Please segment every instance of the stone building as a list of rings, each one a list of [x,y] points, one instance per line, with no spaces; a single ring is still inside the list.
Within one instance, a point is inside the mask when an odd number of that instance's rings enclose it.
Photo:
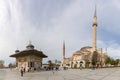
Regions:
[[[27,45],[25,50],[21,51],[17,50],[16,49],[15,54],[10,55],[10,57],[15,57],[16,59],[16,68],[20,70],[22,68],[24,68],[27,72],[29,70],[33,70],[40,69],[42,66],[42,62],[43,58],[47,58],[47,56],[41,51],[37,51],[39,50],[34,49],[34,47],[30,42],[29,45]]]
[[[97,48],[97,25],[98,27],[96,12],[96,7],[95,10],[93,20],[93,26],[92,24],[93,30],[93,39],[92,37],[93,41],[92,39],[93,43],[92,41],[92,47],[90,46],[86,46],[82,48],[74,53],[73,54],[70,58],[65,58],[65,43],[63,43],[63,60],[61,61],[63,61],[62,65],[67,67],[71,67],[72,69],[72,67],[79,68],[82,63],[82,67],[92,67],[92,63],[95,61],[96,61],[95,64],[96,62],[95,66],[100,67],[104,66],[105,64],[105,55],[102,50],[102,48],[98,49]],[[95,58],[97,60],[93,60],[94,55],[96,55]]]
[[[0,60],[0,68],[3,68],[4,66],[4,61],[2,60]]]
[[[105,56],[106,57],[104,53],[103,54],[102,49],[99,49],[95,52],[97,52],[97,56],[95,56],[96,58],[96,60],[93,60],[93,54],[94,56],[93,48],[89,46],[85,46],[87,47],[84,47],[74,53],[73,54],[69,59],[70,61],[69,65],[70,63],[70,67],[75,67],[75,65],[78,69],[79,68],[81,63],[82,63],[82,67],[92,67],[92,62],[95,61],[96,61],[96,67],[104,67],[105,65],[105,58],[106,60]]]

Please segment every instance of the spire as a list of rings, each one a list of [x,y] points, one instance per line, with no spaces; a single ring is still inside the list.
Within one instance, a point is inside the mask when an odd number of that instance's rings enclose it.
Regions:
[[[96,7],[95,5],[95,10],[93,20],[93,26],[92,24],[93,28],[93,51],[96,51],[97,47],[97,20],[96,11]]]
[[[96,9],[96,5],[95,8],[93,20],[93,28],[95,24],[97,28],[97,16]]]
[[[96,4],[95,7],[94,17],[98,17],[96,15]]]
[[[34,49],[34,46],[30,43],[32,43],[29,39],[29,44],[25,47],[29,50]]]
[[[60,66],[64,66],[65,64],[65,41],[63,39],[63,47],[62,51],[63,49],[62,58],[62,65]]]

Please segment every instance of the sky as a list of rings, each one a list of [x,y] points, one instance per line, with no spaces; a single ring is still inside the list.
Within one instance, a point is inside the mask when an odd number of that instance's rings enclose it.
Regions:
[[[50,59],[53,60],[58,59],[56,60],[61,60],[62,56],[62,48],[63,40],[65,40],[66,52],[66,57],[70,57],[73,53],[85,46],[92,46],[92,36],[93,26],[92,28],[95,6],[96,4],[97,14],[97,19],[98,23],[97,32],[97,48],[103,48],[104,53],[107,47],[108,53],[108,55],[112,57],[113,58],[120,58],[120,21],[120,4],[120,0],[0,0],[0,60],[4,60],[5,61],[5,65],[7,65],[12,62],[15,62],[15,58],[8,57],[16,52],[14,51],[18,48],[21,51],[26,49],[26,47],[29,43],[29,39],[35,47],[35,49],[43,51],[43,53],[47,55],[48,57],[47,59],[43,59],[46,61]]]

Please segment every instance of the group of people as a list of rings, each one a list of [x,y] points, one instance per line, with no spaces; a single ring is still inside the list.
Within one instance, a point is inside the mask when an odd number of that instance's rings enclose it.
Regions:
[[[58,71],[59,69],[59,67],[58,66],[54,67],[46,67],[45,65],[44,70],[48,71],[49,70],[54,70]]]

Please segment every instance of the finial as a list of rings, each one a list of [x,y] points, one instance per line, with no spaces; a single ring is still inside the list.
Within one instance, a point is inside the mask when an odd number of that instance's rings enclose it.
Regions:
[[[96,10],[96,4],[95,6],[95,10],[93,20],[93,28],[95,24],[96,28],[97,26],[97,18],[96,13],[97,15]]]
[[[94,17],[96,17],[96,4],[95,7]]]
[[[17,51],[16,49],[15,53],[19,53],[20,52],[17,47]]]
[[[30,45],[32,43],[30,39],[29,42]]]

